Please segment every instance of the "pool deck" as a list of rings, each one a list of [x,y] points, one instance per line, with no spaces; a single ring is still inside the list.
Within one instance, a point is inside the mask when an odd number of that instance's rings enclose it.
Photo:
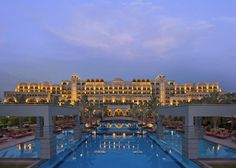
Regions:
[[[232,141],[231,137],[224,139],[217,138],[210,136],[204,136],[205,139],[212,142],[224,145],[225,146],[232,148],[236,150],[236,143],[232,142]]]
[[[8,141],[1,143],[0,144],[0,151],[2,149],[16,145],[20,143],[22,143],[33,140],[35,137],[36,136],[28,136],[26,137],[25,137],[17,139],[10,138]]]
[[[203,160],[201,159],[196,161],[199,163],[200,163],[201,166],[205,168],[212,168],[211,164],[212,165],[222,165],[220,166],[225,165],[236,165],[236,160],[234,159],[216,159],[218,160],[214,159],[205,159]]]
[[[8,166],[15,165],[28,165],[27,168],[34,168],[39,166],[42,161],[38,159],[2,159],[1,157],[0,161],[0,165],[10,165]]]

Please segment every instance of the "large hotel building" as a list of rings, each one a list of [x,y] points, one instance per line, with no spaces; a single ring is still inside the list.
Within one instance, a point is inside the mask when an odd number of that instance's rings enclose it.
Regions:
[[[153,94],[157,96],[160,104],[165,105],[177,105],[182,102],[189,102],[195,99],[200,99],[205,96],[209,95],[212,92],[220,92],[222,91],[217,82],[201,83],[193,83],[177,84],[175,81],[166,79],[164,75],[157,76],[155,80],[143,79],[134,79],[131,81],[125,81],[119,78],[117,78],[111,81],[105,81],[102,79],[93,79],[81,80],[79,76],[73,74],[70,80],[63,80],[58,84],[54,84],[47,82],[40,83],[26,82],[19,82],[15,90],[16,91],[6,91],[4,94],[4,103],[17,103],[19,97],[24,96],[26,103],[46,103],[51,101],[54,97],[58,97],[59,103],[60,104],[70,103],[71,104],[78,102],[83,94],[87,94],[89,101],[96,103],[111,105],[123,105],[138,104],[144,101],[149,101]]]

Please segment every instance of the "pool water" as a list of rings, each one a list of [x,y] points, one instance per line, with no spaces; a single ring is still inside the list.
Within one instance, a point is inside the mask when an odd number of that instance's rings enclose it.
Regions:
[[[135,129],[126,123],[118,123],[118,125],[113,125],[109,126],[109,129],[101,129],[106,132],[104,134],[95,136],[85,135],[84,134],[80,140],[75,140],[73,130],[66,130],[61,133],[56,135],[57,155],[52,159],[44,163],[41,167],[45,168],[57,166],[55,167],[100,168],[106,168],[110,167],[115,168],[121,167],[126,168],[136,167],[137,168],[155,168],[153,167],[177,168],[183,166],[191,168],[196,168],[200,167],[193,162],[182,157],[182,134],[172,130],[164,130],[164,140],[158,139],[154,134],[148,135],[133,135],[121,134],[122,136],[107,136],[106,131],[110,130],[111,132],[117,130],[122,131],[123,129],[126,131],[136,131],[139,129]],[[0,151],[0,158],[39,158],[40,140],[33,140],[4,149]],[[199,158],[236,158],[236,150],[214,143],[204,140],[199,140]]]
[[[165,152],[148,137],[146,136],[115,136],[117,137],[109,136],[91,136],[89,139],[67,157],[61,163],[58,167],[62,168],[64,167],[68,168],[72,167],[83,168],[122,168],[129,168],[133,167],[138,168],[152,168],[156,167],[161,168],[177,168],[181,167],[169,154]]]
[[[39,148],[40,144],[38,140],[33,140],[35,141],[31,141],[15,145],[11,147],[4,149],[0,151],[0,158],[38,158],[39,154]]]
[[[202,140],[199,140],[199,148],[198,152],[199,158],[236,158],[236,150],[225,146],[208,141],[204,139],[200,139]],[[182,152],[182,136],[184,136],[180,133],[175,132],[177,131],[171,130],[165,130],[164,133],[164,139],[163,139],[171,148],[176,150],[177,151],[181,154]]]
[[[40,141],[36,139],[34,139],[34,140],[23,143],[18,144],[8,148],[4,149],[0,151],[0,158],[39,158],[40,152],[39,154],[40,148]],[[56,135],[57,147],[57,154],[64,151],[65,149],[69,148],[74,145],[75,142],[73,130],[65,130],[61,133]]]
[[[205,140],[200,140],[199,145],[199,157],[202,158],[236,158],[236,150],[225,146],[223,146],[220,144],[213,143],[209,141]]]

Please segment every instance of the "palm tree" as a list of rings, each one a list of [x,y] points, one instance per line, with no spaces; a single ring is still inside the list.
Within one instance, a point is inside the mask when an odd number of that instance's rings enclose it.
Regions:
[[[59,96],[53,95],[55,96],[52,96],[50,103],[56,105],[60,104],[59,103]],[[46,103],[45,101],[44,103]]]
[[[101,115],[100,113],[99,116],[101,119],[102,121],[104,114],[105,116],[105,113],[108,109],[107,105],[101,104],[100,107],[100,111]]]
[[[222,96],[222,103],[225,104],[236,104],[236,93],[227,93],[223,95]]]
[[[22,104],[26,103],[26,96],[24,95],[16,95],[16,97],[17,103]]]
[[[93,104],[93,119],[96,119],[98,122],[98,120],[102,120],[103,115],[103,111],[106,107],[105,106],[100,104],[101,103],[95,103],[97,104]]]
[[[159,104],[159,100],[155,94],[152,94],[151,99],[148,104],[149,104],[149,108],[148,106],[149,109],[147,113],[147,115],[153,118],[157,118],[157,114],[158,116],[157,111]]]
[[[89,103],[87,107],[87,114],[86,112],[88,119],[89,117],[89,125],[92,126],[93,121],[93,117],[95,114],[95,112],[97,108],[96,104],[90,103]]]
[[[138,106],[134,104],[131,104],[130,111],[131,115],[133,118],[137,118],[138,116]]]
[[[85,122],[85,118],[88,106],[89,106],[88,96],[85,94],[83,94],[79,102],[78,101],[79,108],[80,106],[81,117],[81,121],[84,122]]]
[[[140,119],[141,117],[142,125],[144,122],[144,120],[147,116],[148,107],[148,103],[146,102],[142,102],[142,103],[138,105],[138,110],[139,114],[138,112]]]

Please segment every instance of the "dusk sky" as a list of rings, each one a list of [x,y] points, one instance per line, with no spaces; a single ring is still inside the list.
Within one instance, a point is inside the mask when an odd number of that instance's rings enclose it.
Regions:
[[[69,79],[72,74],[77,73],[82,79],[93,78],[102,78],[106,80],[111,80],[118,77],[128,80],[135,78],[148,78],[152,80],[160,73],[165,74],[168,79],[174,79],[177,83],[192,82],[213,82],[218,81],[225,91],[236,91],[236,0],[116,0],[42,0],[38,1],[26,0],[15,1],[11,0],[0,0],[0,97],[7,90],[14,90],[18,81],[49,81],[54,83],[59,82],[63,79]]]

